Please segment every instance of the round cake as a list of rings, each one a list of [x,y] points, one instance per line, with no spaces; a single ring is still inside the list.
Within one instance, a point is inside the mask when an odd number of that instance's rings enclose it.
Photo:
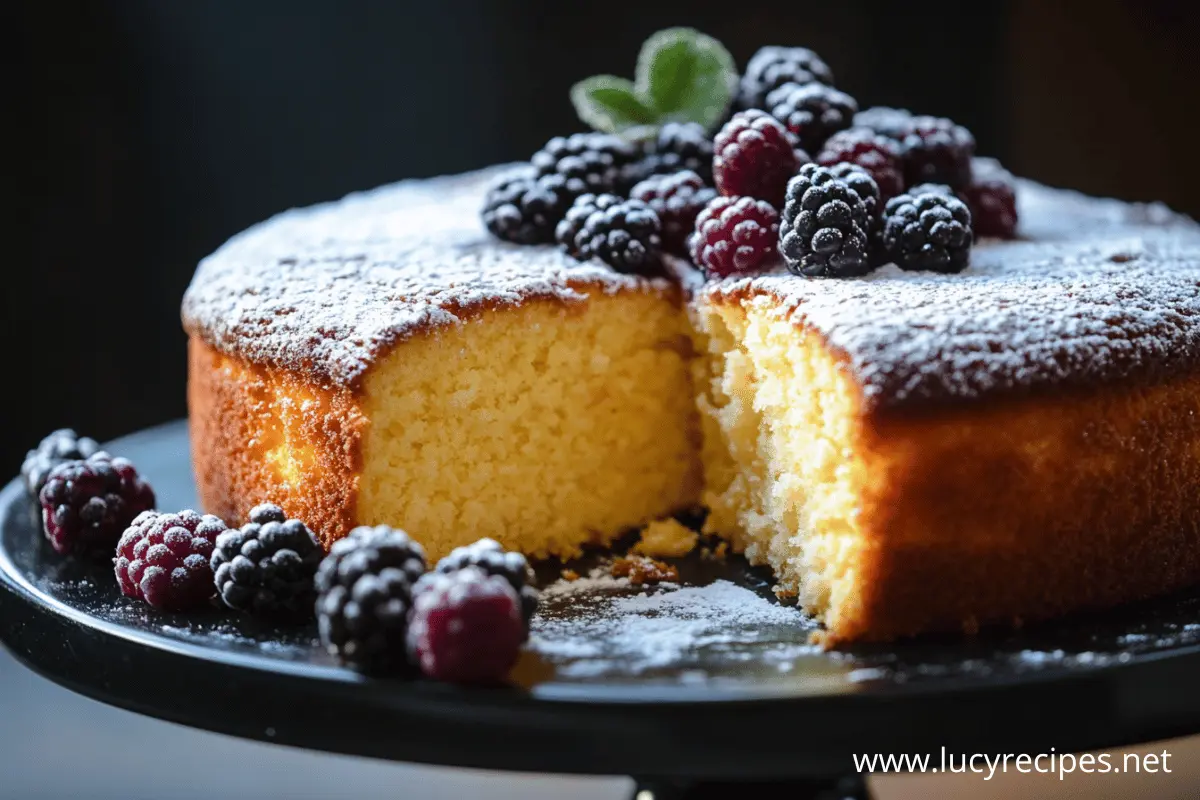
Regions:
[[[386,523],[406,529],[435,557],[485,536],[536,557],[565,557],[687,508],[707,509],[706,531],[774,571],[780,595],[794,595],[826,624],[831,641],[885,639],[921,631],[1036,618],[1144,597],[1200,578],[1200,227],[1160,206],[1125,204],[1019,182],[1019,240],[976,243],[969,268],[956,276],[882,268],[862,278],[821,280],[781,273],[705,282],[681,260],[667,259],[674,278],[621,275],[598,261],[577,262],[550,246],[514,246],[490,237],[478,218],[485,191],[504,167],[454,177],[405,182],[318,207],[286,212],[234,238],[200,265],[182,308],[190,343],[190,415],[195,469],[204,509],[233,523],[267,500],[309,523],[327,547],[356,525]]]

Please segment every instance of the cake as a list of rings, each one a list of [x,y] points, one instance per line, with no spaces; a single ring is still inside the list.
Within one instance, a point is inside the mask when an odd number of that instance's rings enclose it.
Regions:
[[[488,237],[477,214],[494,169],[454,177],[405,182],[309,209],[289,211],[236,237],[200,264],[183,306],[190,351],[189,401],[195,471],[204,509],[234,524],[267,499],[307,522],[327,547],[358,524],[388,523],[409,530],[435,559],[484,535],[535,557],[565,557],[686,509],[707,507],[706,531],[774,572],[780,596],[792,596],[824,622],[832,644],[1041,618],[1161,594],[1200,579],[1200,227],[1158,205],[1129,205],[1020,182],[1021,240],[977,243],[968,270],[956,276],[882,269],[859,279],[817,280],[779,274],[702,283],[678,260],[670,263],[679,280],[621,275],[597,262],[577,263],[549,246],[512,246]]]

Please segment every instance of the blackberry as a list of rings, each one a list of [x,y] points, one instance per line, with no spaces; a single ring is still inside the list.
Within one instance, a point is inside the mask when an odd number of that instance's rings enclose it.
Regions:
[[[318,595],[316,607],[320,637],[327,651],[344,661],[366,671],[403,670],[407,665],[406,636],[413,586],[426,569],[424,550],[404,532],[384,526],[356,528],[333,545],[318,569],[315,580]]]
[[[996,160],[987,158],[975,158],[972,165],[973,180],[961,193],[970,210],[976,237],[990,237],[1011,238],[1015,237],[1018,222],[1014,179]]]
[[[846,277],[864,274],[870,269],[869,244],[871,216],[867,205],[847,180],[838,177],[828,168],[813,164],[803,166],[798,175],[789,182],[780,230],[780,250],[792,273],[816,277]]]
[[[835,84],[832,71],[816,53],[806,48],[794,47],[767,46],[759,49],[749,61],[740,81],[736,105],[739,109],[764,108],[767,100],[767,95],[773,90],[788,83],[801,84],[816,82],[831,86]]]
[[[566,189],[568,179],[562,175],[555,173],[538,178],[527,176],[511,176],[503,179],[488,189],[481,214],[484,224],[491,233],[501,239],[519,244],[551,243],[554,239],[554,228],[565,214],[575,196]]]
[[[521,602],[522,617],[527,624],[538,607],[539,598],[537,589],[533,586],[534,574],[524,556],[517,552],[505,551],[499,543],[487,537],[469,545],[456,548],[436,564],[436,573],[447,574],[469,567],[478,568],[487,574],[504,578],[517,594]]]
[[[952,188],[944,184],[928,183],[924,183],[908,188],[905,193],[912,196],[916,196],[926,194],[936,194],[949,197],[958,197]]]
[[[21,475],[29,495],[36,500],[52,469],[65,461],[85,460],[100,450],[98,443],[91,438],[79,437],[75,431],[70,429],[60,429],[44,438],[35,450],[29,451],[22,465]]]
[[[218,596],[227,607],[260,615],[296,619],[312,616],[315,599],[314,576],[324,554],[316,536],[302,521],[289,520],[279,506],[267,504],[256,507],[250,514],[250,522],[239,529],[229,530],[218,537],[210,561]]]
[[[712,184],[713,142],[702,126],[693,122],[668,122],[661,127],[647,154],[628,169],[622,183],[629,187],[652,176],[671,174],[688,170],[697,173],[707,186]]]
[[[880,135],[899,143],[912,131],[912,126],[913,115],[907,110],[878,106],[859,111],[854,117],[853,126],[869,129]]]
[[[488,574],[477,567],[469,566],[444,574],[432,573],[423,577],[415,586],[412,615],[408,632],[408,646],[412,657],[425,675],[434,679],[459,683],[488,683],[502,680],[515,663],[528,631],[521,614],[519,597],[505,576]]]
[[[846,162],[841,162],[828,167],[829,171],[833,176],[846,183],[859,197],[866,207],[873,226],[882,218],[883,202],[878,185],[867,170],[857,164]]]
[[[153,607],[171,611],[183,611],[204,605],[214,595],[213,576],[210,561],[215,541],[227,531],[225,524],[215,516],[199,514],[191,509],[168,514],[147,511],[140,514],[122,536],[117,546],[114,569],[117,581],[123,595],[143,600]]]
[[[911,130],[901,139],[906,185],[910,186],[925,183],[945,184],[957,190],[967,187],[971,180],[972,157],[975,149],[975,139],[968,130],[948,119],[926,116],[912,117]]]
[[[779,237],[779,214],[768,202],[748,197],[717,197],[697,217],[695,231],[690,241],[693,263],[709,277],[723,277],[737,273],[752,272],[769,263],[775,254]]]
[[[63,462],[51,470],[40,492],[44,532],[52,547],[61,554],[87,555],[100,553],[109,556],[124,531],[138,515],[154,507],[155,495],[151,488],[139,475],[132,463],[122,458],[115,458],[100,450],[84,460]]]
[[[579,260],[598,258],[619,272],[647,275],[657,274],[660,266],[661,226],[659,218],[648,205],[638,200],[625,200],[613,194],[586,194],[578,198],[556,229],[556,239],[568,254]]]
[[[866,170],[875,181],[884,201],[902,192],[904,188],[903,163],[899,149],[895,142],[866,128],[851,128],[835,134],[828,139],[816,159],[817,163],[827,167],[839,163],[849,163],[856,164]]]
[[[564,178],[564,191],[573,199],[586,193],[603,193],[619,191],[625,174],[642,155],[641,148],[619,136],[597,133],[582,133],[564,137],[553,137],[530,159],[537,178],[557,174]]]
[[[778,120],[761,110],[752,109],[735,114],[721,129],[715,137],[713,171],[715,184],[719,193],[726,196],[746,196],[764,200],[777,207],[781,205],[788,180],[796,171],[798,163],[794,139]]]
[[[832,87],[817,83],[812,83],[801,85],[788,83],[772,91],[767,97],[767,108],[774,117],[779,120],[807,151],[817,152],[829,136],[850,127],[858,105],[853,97]]]
[[[694,228],[697,215],[717,195],[715,190],[705,185],[703,179],[693,171],[687,170],[668,175],[653,176],[635,185],[631,192],[631,198],[645,203],[658,215],[661,226],[661,237],[664,249],[678,255],[687,255],[687,240]]]
[[[932,192],[916,196],[905,194],[891,199],[885,207],[882,241],[887,257],[903,269],[951,273],[960,271],[967,266],[972,238],[971,216],[968,206],[954,196]]]

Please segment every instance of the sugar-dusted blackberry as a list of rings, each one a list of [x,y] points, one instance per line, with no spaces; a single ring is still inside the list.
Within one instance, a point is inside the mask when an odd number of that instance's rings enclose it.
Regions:
[[[96,441],[87,437],[81,437],[72,429],[60,429],[50,434],[42,440],[36,449],[29,451],[22,465],[21,474],[28,494],[36,500],[50,473],[56,466],[67,461],[86,459],[99,451],[100,447]]]
[[[565,137],[553,137],[530,159],[537,178],[555,174],[561,175],[565,181],[562,189],[573,199],[585,193],[606,193],[619,191],[626,172],[643,155],[641,146],[618,136],[599,133],[580,133]]]
[[[899,143],[911,132],[913,125],[913,115],[907,110],[881,106],[875,106],[856,113],[852,126],[870,129],[876,133]]]
[[[772,91],[767,97],[767,110],[786,127],[808,152],[818,152],[828,137],[851,126],[858,105],[853,97],[832,87],[817,83],[802,84],[786,84]]]
[[[902,192],[904,187],[903,160],[898,146],[894,141],[865,128],[851,128],[832,135],[826,142],[816,157],[816,162],[824,166],[831,166],[838,163],[852,163],[864,168],[874,179],[884,201]]]
[[[384,526],[356,528],[333,545],[317,571],[315,582],[318,594],[316,608],[320,636],[325,649],[345,662],[365,671],[404,670],[408,665],[406,637],[413,586],[426,569],[424,549],[404,532]]]
[[[841,162],[828,167],[829,171],[837,178],[845,182],[860,198],[866,207],[873,224],[882,218],[883,202],[877,183],[866,169],[857,164],[846,162]]]
[[[645,203],[639,200],[626,200],[611,194],[592,195],[587,194],[578,198],[556,229],[556,239],[567,253],[579,260],[598,258],[619,272],[646,275],[658,274],[661,267],[661,223],[656,213]]]
[[[961,271],[968,263],[972,237],[971,215],[967,205],[955,197],[945,194],[931,192],[915,196],[906,194],[894,198],[885,205],[882,243],[887,257],[903,269],[949,273]]]
[[[928,116],[918,116],[911,119],[911,128],[901,141],[906,185],[911,186],[926,183],[945,184],[957,190],[964,188],[971,182],[972,159],[975,149],[974,136],[965,128],[947,119]]]
[[[561,174],[553,173],[537,178],[528,175],[506,176],[490,188],[486,194],[481,216],[484,224],[490,232],[499,238],[519,244],[553,243],[555,227],[565,214],[575,196],[566,189],[568,179]]]
[[[780,122],[764,111],[752,109],[737,113],[723,126],[714,139],[713,175],[717,191],[724,196],[751,197],[764,200],[778,207],[782,202],[787,183],[798,167],[797,144]]]
[[[950,187],[944,184],[930,183],[923,183],[906,189],[904,193],[912,196],[916,196],[924,194],[936,194],[951,197],[958,197],[957,193]]]
[[[1011,238],[1015,237],[1018,221],[1014,177],[993,158],[975,158],[972,166],[973,180],[961,193],[970,210],[976,237],[990,237]]]
[[[408,636],[408,646],[412,659],[429,678],[458,683],[490,683],[502,680],[515,664],[528,631],[522,618],[520,601],[510,582],[500,575],[490,575],[478,567],[469,566],[443,574],[429,573],[416,584]]]
[[[667,122],[660,128],[654,141],[649,145],[647,154],[629,168],[623,182],[630,187],[652,176],[672,174],[689,170],[699,175],[706,185],[712,185],[713,142],[704,127],[694,122]]]
[[[694,228],[697,215],[717,195],[714,189],[706,185],[701,177],[690,169],[671,174],[654,176],[640,182],[631,190],[631,198],[646,203],[658,215],[662,229],[661,236],[664,249],[677,255],[687,255],[687,240]]]
[[[113,570],[123,595],[143,600],[150,605],[167,611],[183,611],[203,606],[215,593],[210,561],[215,541],[228,530],[223,521],[214,516],[199,514],[191,509],[175,513],[160,513],[149,511],[140,514],[123,534],[117,546]]]
[[[39,495],[42,512],[44,532],[52,547],[61,554],[91,555],[99,553],[111,558],[112,550],[124,531],[138,515],[154,507],[155,497],[153,490],[141,477],[131,462],[123,458],[114,458],[104,451],[98,451],[85,460],[63,462],[50,471]]]
[[[469,567],[475,567],[490,575],[502,577],[507,581],[520,598],[523,618],[527,623],[537,610],[539,593],[534,585],[534,573],[523,555],[514,551],[507,551],[495,540],[486,537],[470,545],[456,548],[436,564],[435,572],[442,574],[447,574]]]
[[[788,83],[801,84],[816,82],[830,86],[834,85],[834,77],[828,65],[813,51],[802,47],[765,46],[759,49],[749,61],[740,81],[736,104],[739,109],[765,108],[768,94],[773,90]]]
[[[736,274],[753,272],[770,265],[776,253],[779,237],[779,215],[775,208],[765,201],[747,197],[717,197],[709,203],[697,218],[694,233],[689,241],[693,263],[708,276],[717,278]]]
[[[325,554],[316,536],[302,521],[288,518],[278,506],[267,504],[255,508],[250,515],[251,521],[242,527],[222,533],[217,539],[211,563],[217,594],[227,607],[263,616],[296,619],[312,616],[316,594],[313,577]]]
[[[812,277],[846,277],[864,274],[869,270],[871,215],[867,205],[847,180],[838,177],[828,168],[815,164],[804,165],[789,183],[780,229],[780,250],[792,272]]]

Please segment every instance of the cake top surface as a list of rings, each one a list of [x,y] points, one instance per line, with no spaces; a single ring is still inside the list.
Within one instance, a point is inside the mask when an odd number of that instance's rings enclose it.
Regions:
[[[670,288],[667,281],[620,275],[599,262],[581,264],[550,246],[517,246],[495,240],[481,225],[480,212],[486,187],[503,172],[521,169],[510,165],[449,177],[401,182],[318,206],[284,212],[234,237],[200,264],[183,301],[184,328],[217,348],[257,363],[310,373],[338,387],[355,385],[384,349],[417,332],[455,323],[481,309],[518,304],[538,297],[580,303],[589,293]]]
[[[953,275],[903,271],[892,264],[855,279],[809,279],[783,274],[728,280],[698,289],[717,301],[765,295],[797,325],[817,332],[851,369],[860,384],[868,411],[931,407],[943,402],[1025,394],[1050,388],[1080,387],[1121,380],[1154,380],[1200,365],[1200,226],[1158,204],[1125,204],[1019,181],[1017,192],[1021,240],[977,243],[966,271]]]
[[[945,276],[886,267],[855,279],[808,279],[781,273],[693,286],[714,301],[766,296],[796,324],[815,331],[843,358],[861,385],[868,410],[886,410],[1125,379],[1153,380],[1200,364],[1200,225],[1157,204],[1126,204],[1019,181],[1020,241],[977,243],[965,272]],[[310,208],[288,211],[239,234],[201,263],[184,299],[184,327],[217,348],[258,363],[312,374],[337,386],[353,386],[388,346],[420,331],[453,324],[484,308],[516,305],[538,297],[578,303],[594,292],[669,290],[668,282],[621,275],[597,262],[580,264],[550,246],[515,246],[490,237],[478,219],[484,190],[507,166],[450,177],[403,182]]]

